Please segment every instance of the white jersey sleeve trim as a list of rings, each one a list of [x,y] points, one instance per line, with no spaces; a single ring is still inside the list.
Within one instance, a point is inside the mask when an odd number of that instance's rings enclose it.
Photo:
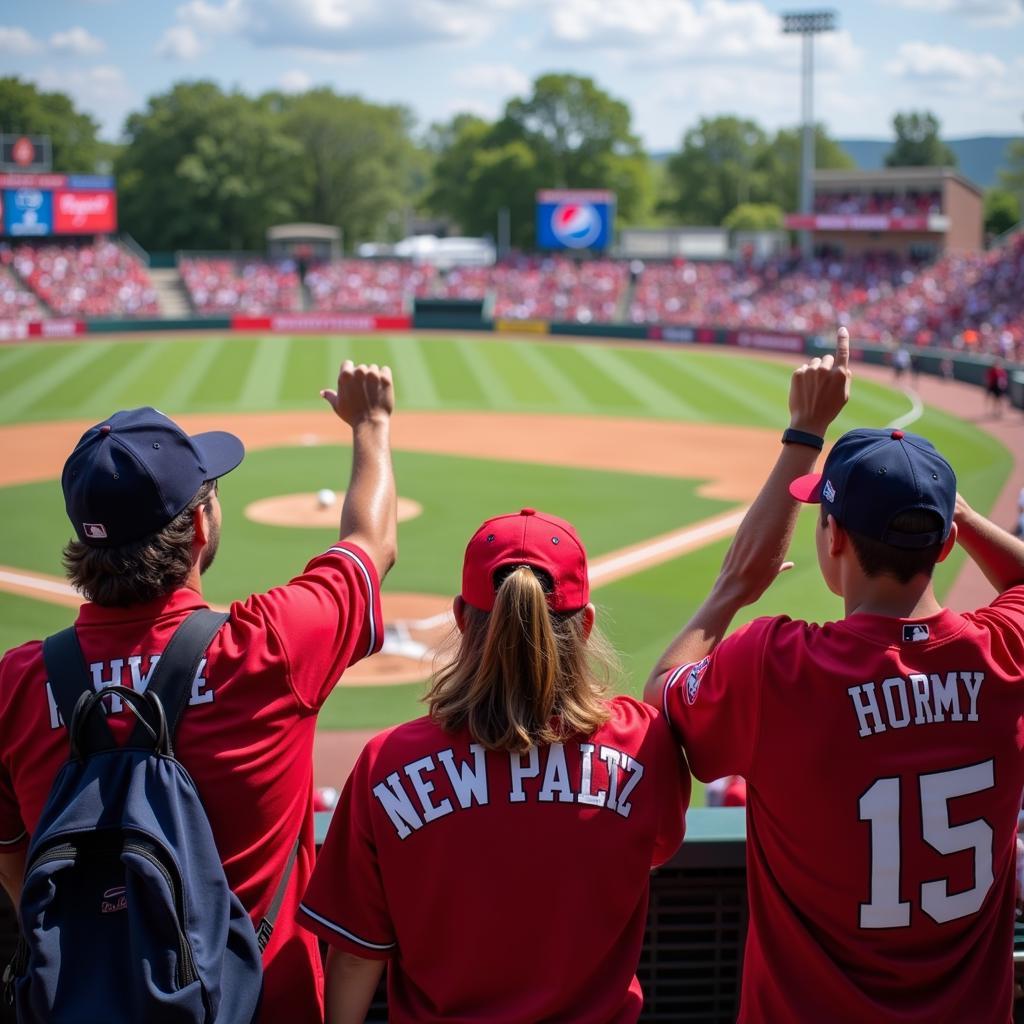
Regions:
[[[671,672],[664,685],[663,692],[662,710],[667,721],[669,718],[668,701],[669,691],[680,679],[687,669],[691,668],[694,663],[689,663],[678,667]]]
[[[309,917],[340,935],[366,948],[381,951],[392,949],[396,946],[395,942],[381,944],[368,941],[358,936],[341,926],[310,909],[304,902],[300,902],[300,909]]]
[[[27,836],[27,830],[23,830],[19,835],[11,839],[0,839],[0,847],[12,845],[19,842]]]
[[[369,643],[365,657],[368,657],[376,652],[377,647],[376,604],[376,597],[371,574],[364,562],[355,552],[348,548],[336,546],[328,549],[328,553],[337,553],[347,556],[357,565],[365,581],[368,601]]]

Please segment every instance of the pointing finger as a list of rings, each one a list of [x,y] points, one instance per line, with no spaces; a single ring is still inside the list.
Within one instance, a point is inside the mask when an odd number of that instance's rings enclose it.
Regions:
[[[850,356],[849,335],[849,330],[844,326],[839,328],[837,335],[837,340],[835,360],[835,367],[844,369],[848,368]]]

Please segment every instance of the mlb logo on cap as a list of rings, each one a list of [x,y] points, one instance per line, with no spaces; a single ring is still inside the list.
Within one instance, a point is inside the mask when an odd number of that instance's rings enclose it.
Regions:
[[[82,523],[82,531],[85,536],[90,539],[106,539],[108,535],[104,525],[97,523]]]

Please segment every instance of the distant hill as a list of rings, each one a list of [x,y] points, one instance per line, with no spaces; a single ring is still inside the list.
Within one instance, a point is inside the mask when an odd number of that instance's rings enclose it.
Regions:
[[[956,154],[958,161],[957,170],[969,179],[983,188],[998,184],[998,171],[1007,165],[1009,144],[1017,137],[1011,136],[982,136],[978,137],[944,140]],[[884,164],[884,157],[891,147],[892,140],[860,139],[838,139],[838,143],[846,150],[860,169],[868,170],[881,168]]]

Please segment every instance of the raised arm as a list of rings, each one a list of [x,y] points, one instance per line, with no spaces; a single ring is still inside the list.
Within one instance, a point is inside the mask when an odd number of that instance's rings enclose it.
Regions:
[[[645,700],[660,707],[664,674],[677,665],[696,662],[710,653],[722,639],[739,609],[756,601],[789,563],[784,562],[798,516],[799,504],[789,493],[789,485],[798,477],[813,471],[820,448],[804,443],[785,443],[763,487],[740,524],[710,594],[684,628],[671,643],[655,667],[645,687]],[[826,431],[848,400],[850,383],[848,330],[839,328],[836,353],[800,366],[793,374],[789,396],[790,428],[823,440]]]
[[[1024,584],[1024,541],[1013,536],[971,508],[958,493],[954,518],[957,529],[957,540],[993,586],[1000,593],[1016,585]]]
[[[322,397],[330,404],[336,415],[352,428],[353,446],[351,477],[341,512],[340,538],[360,546],[373,561],[381,578],[390,570],[397,556],[397,514],[395,486],[390,447],[390,421],[394,408],[394,393],[390,367],[357,365],[347,359],[341,366],[336,390],[321,390]]]

